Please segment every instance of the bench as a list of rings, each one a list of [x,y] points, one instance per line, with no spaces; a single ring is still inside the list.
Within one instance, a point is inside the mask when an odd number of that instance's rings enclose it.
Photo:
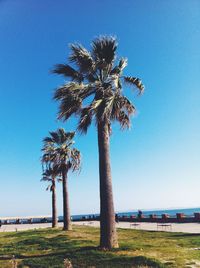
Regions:
[[[137,227],[141,228],[141,223],[130,223],[130,228],[133,227],[136,229]]]
[[[172,228],[172,224],[168,223],[167,224],[161,223],[157,223],[157,231],[160,227],[161,230],[166,230],[164,231],[170,230],[171,232]]]

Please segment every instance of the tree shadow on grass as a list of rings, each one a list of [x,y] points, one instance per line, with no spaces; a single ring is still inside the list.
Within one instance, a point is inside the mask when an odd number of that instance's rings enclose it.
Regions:
[[[3,233],[5,238],[9,238],[9,237],[13,238],[13,236],[17,238],[24,237],[26,237],[38,235],[44,235],[44,234],[46,235],[55,234],[55,232],[61,233],[63,232],[62,229],[45,228],[39,228],[41,229],[36,229],[26,230],[15,232],[7,232]]]
[[[88,267],[92,266],[96,268],[115,267],[138,267],[140,266],[155,267],[159,268],[164,267],[159,261],[141,256],[134,257],[117,255],[117,250],[110,251],[103,251],[98,249],[95,242],[88,240],[72,238],[69,238],[58,231],[58,235],[50,238],[42,236],[44,233],[37,232],[36,236],[34,232],[26,233],[24,234],[17,234],[18,241],[14,249],[12,249],[14,243],[8,243],[4,246],[8,249],[5,248],[5,255],[0,255],[0,260],[11,260],[14,254],[16,259],[21,261],[18,267],[20,268],[24,267],[35,268],[59,268],[64,267],[64,259],[69,259],[72,263],[74,268]],[[51,233],[55,235],[55,232]]]
[[[175,237],[183,237],[181,238],[188,237],[200,237],[200,234],[198,233],[176,233],[172,236]]]
[[[4,245],[3,246],[3,255],[9,256],[10,259],[13,255],[20,259],[27,258],[27,250],[29,255],[36,257],[42,255],[44,256],[48,254],[49,256],[52,255],[68,252],[73,252],[80,249],[80,247],[86,245],[94,243],[87,240],[82,240],[70,239],[66,237],[68,236],[59,235],[57,236],[52,238],[40,237],[32,237],[28,238],[22,239],[16,243],[11,242]],[[1,253],[0,258],[0,260],[5,259]]]
[[[158,261],[154,259],[148,258],[144,256],[128,257],[130,256],[117,256],[111,253],[107,253],[92,249],[90,251],[87,247],[86,252],[83,248],[78,252],[76,251],[71,253],[67,252],[64,254],[48,256],[43,257],[39,256],[36,258],[24,259],[22,263],[18,266],[21,268],[25,266],[31,268],[47,268],[64,267],[63,264],[64,259],[69,259],[72,263],[74,268],[92,267],[99,268],[105,268],[107,267],[112,268],[125,267],[123,268],[143,267],[143,266],[147,267],[162,268],[167,267]]]

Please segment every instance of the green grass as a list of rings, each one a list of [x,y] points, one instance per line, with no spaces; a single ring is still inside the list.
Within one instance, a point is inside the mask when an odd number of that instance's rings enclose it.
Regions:
[[[181,267],[200,267],[200,250],[195,250],[195,248],[200,248],[200,235],[194,234],[173,233],[161,232],[154,232],[138,230],[122,229],[118,231],[120,248],[110,252],[98,250],[99,232],[98,228],[79,226],[81,227],[74,227],[74,231],[66,232],[59,229],[53,230],[49,228],[45,229],[35,230],[14,233],[0,233],[0,267],[14,267],[11,260],[14,254],[19,268],[25,267],[38,268],[64,267],[64,259],[68,258],[72,263],[74,268],[85,267],[106,267],[156,267]]]

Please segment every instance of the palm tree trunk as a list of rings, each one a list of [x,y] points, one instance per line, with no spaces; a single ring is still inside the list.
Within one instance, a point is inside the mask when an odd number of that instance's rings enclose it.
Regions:
[[[70,211],[69,204],[69,196],[67,184],[67,172],[64,171],[62,174],[63,190],[63,221],[64,225],[63,226],[63,230],[72,230],[71,221]]]
[[[113,200],[112,183],[111,170],[110,165],[109,142],[109,137],[108,124],[104,122],[100,122],[98,125],[98,136],[99,158],[99,165],[100,187],[100,247],[104,249],[110,249],[118,247],[118,242],[115,224],[115,216]]]
[[[57,213],[56,198],[56,187],[55,178],[53,178],[52,181],[52,228],[57,227],[58,223],[57,217]]]

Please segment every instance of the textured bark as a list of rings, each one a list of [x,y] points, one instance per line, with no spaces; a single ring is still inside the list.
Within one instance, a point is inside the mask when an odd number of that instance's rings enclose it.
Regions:
[[[62,180],[63,184],[63,225],[64,223],[63,227],[63,230],[72,230],[71,220],[69,204],[69,196],[67,184],[67,172],[63,172],[62,176],[63,182]]]
[[[53,178],[52,183],[52,228],[57,227],[58,225],[57,213],[56,198],[56,187],[55,178]]]
[[[115,224],[115,214],[113,201],[112,182],[110,163],[109,144],[109,136],[108,125],[103,122],[98,124],[98,136],[99,158],[99,165],[100,187],[100,247],[104,249],[110,249],[118,247],[118,242]]]

